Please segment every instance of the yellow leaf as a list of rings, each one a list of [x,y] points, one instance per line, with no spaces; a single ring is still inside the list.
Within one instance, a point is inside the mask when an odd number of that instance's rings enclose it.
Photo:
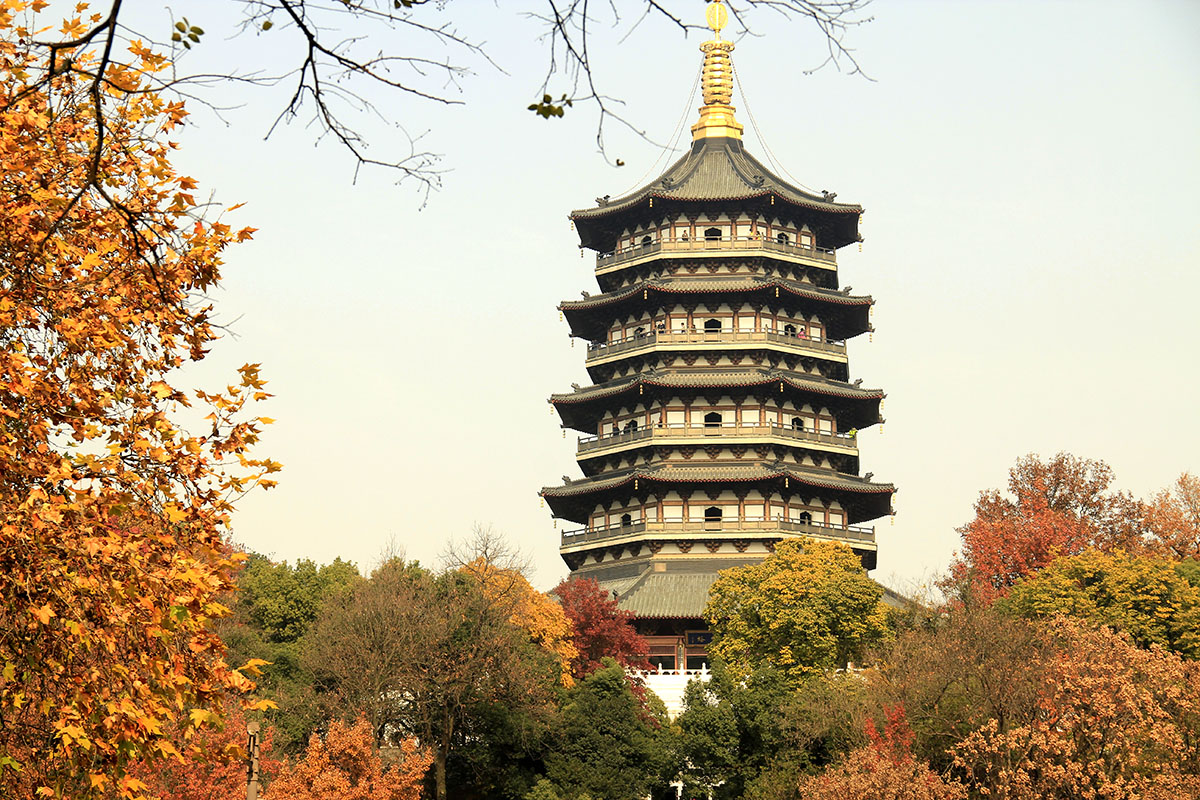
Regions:
[[[199,727],[212,719],[214,715],[206,709],[192,708],[189,713],[190,721],[193,727]]]
[[[179,522],[186,518],[187,513],[176,504],[175,503],[171,503],[164,506],[164,511],[168,518],[172,523]]]
[[[50,605],[46,604],[40,608],[35,608],[30,612],[44,625],[48,624],[51,618],[55,617],[56,614]]]
[[[238,671],[240,671],[255,675],[262,675],[261,667],[271,664],[272,662],[257,658],[251,658],[245,662],[242,666],[238,667]]]

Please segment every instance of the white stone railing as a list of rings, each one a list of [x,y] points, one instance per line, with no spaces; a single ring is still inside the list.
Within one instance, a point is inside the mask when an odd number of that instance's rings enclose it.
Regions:
[[[839,433],[816,431],[777,424],[759,425],[722,424],[716,425],[663,424],[652,427],[641,427],[598,436],[579,437],[577,453],[581,454],[605,447],[652,439],[672,439],[706,437],[730,437],[743,436],[752,437],[773,436],[842,446],[852,448],[856,446],[856,433]]]
[[[807,535],[815,538],[874,543],[874,526],[842,526],[796,520],[749,518],[718,520],[670,520],[632,521],[627,524],[588,527],[561,532],[561,543],[564,547],[598,542],[640,534],[661,534],[665,536],[711,536],[716,534],[771,533]]]
[[[588,361],[658,344],[717,344],[742,343],[751,344],[774,343],[811,350],[844,354],[846,350],[845,342],[840,340],[823,340],[819,337],[774,331],[667,331],[649,330],[642,333],[610,341],[589,344],[587,357]]]
[[[835,251],[790,241],[782,242],[777,239],[744,236],[732,238],[713,239],[701,238],[663,237],[644,244],[640,243],[611,252],[597,254],[597,269],[603,269],[641,257],[662,253],[676,254],[680,253],[722,251],[750,251],[757,250],[810,259],[836,265]]]

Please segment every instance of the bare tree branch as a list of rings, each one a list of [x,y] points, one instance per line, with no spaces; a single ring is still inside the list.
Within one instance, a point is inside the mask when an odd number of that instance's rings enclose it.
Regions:
[[[201,91],[226,80],[255,86],[291,85],[290,93],[266,134],[268,138],[283,124],[302,119],[316,129],[318,140],[328,136],[354,159],[355,176],[364,165],[394,170],[402,180],[415,181],[425,198],[441,184],[440,156],[420,146],[423,136],[399,124],[402,152],[377,156],[367,153],[371,138],[361,125],[365,115],[391,122],[396,116],[379,108],[373,94],[381,87],[421,103],[456,105],[463,81],[473,74],[472,63],[502,72],[483,46],[438,17],[454,0],[239,0],[243,14],[235,35],[274,35],[297,49],[295,60],[269,72],[216,71],[180,73],[182,51],[201,41],[199,28],[185,28],[169,42],[127,28],[121,18],[129,13],[120,0],[111,0],[106,11],[84,33],[60,40],[49,39],[33,42],[46,53],[44,74],[35,75],[21,91],[0,100],[2,109],[50,86],[55,77],[69,72],[88,80],[97,118],[96,151],[105,147],[103,118],[124,93],[166,91],[219,108]],[[592,106],[597,111],[596,140],[600,152],[613,164],[605,146],[605,129],[613,123],[647,139],[646,134],[628,115],[618,92],[606,90],[594,57],[597,33],[624,28],[623,37],[655,19],[684,35],[703,29],[694,0],[565,0],[529,0],[533,5],[517,12],[541,27],[539,39],[546,51],[546,69],[537,90],[544,102],[530,107],[562,114],[563,107]],[[740,35],[756,35],[781,21],[815,24],[827,44],[824,58],[814,69],[830,64],[851,74],[867,76],[846,41],[847,33],[871,20],[862,13],[871,0],[727,0]],[[123,53],[135,40],[170,58],[167,74],[140,71]],[[101,162],[97,154],[84,191],[103,191],[95,171]],[[120,74],[138,78],[136,88],[122,82]],[[550,91],[560,81],[567,89]]]

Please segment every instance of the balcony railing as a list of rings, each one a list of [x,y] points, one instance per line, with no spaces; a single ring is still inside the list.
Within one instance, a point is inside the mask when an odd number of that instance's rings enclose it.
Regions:
[[[751,534],[774,533],[810,536],[815,538],[870,543],[874,544],[874,526],[837,526],[814,522],[754,517],[735,519],[679,521],[640,521],[603,527],[591,527],[565,531],[561,534],[561,545],[566,547],[627,537],[641,534],[702,538],[722,534]]]
[[[744,343],[751,344],[774,343],[831,353],[846,354],[845,341],[822,339],[818,336],[809,336],[773,331],[659,331],[651,330],[612,341],[589,343],[587,357],[588,361],[658,344],[711,344]]]
[[[754,237],[739,237],[724,239],[692,239],[663,237],[649,243],[636,245],[597,255],[597,269],[608,268],[634,259],[661,253],[673,253],[759,250],[791,256],[806,258],[836,265],[836,255],[833,250],[792,242],[781,242],[777,240]]]
[[[677,423],[645,427],[597,436],[579,437],[577,453],[582,454],[591,450],[649,439],[656,439],[747,436],[752,437],[772,436],[789,438],[804,441],[825,443],[851,448],[856,447],[856,434],[825,432],[794,428],[790,426],[774,424],[762,425],[729,424],[711,425],[690,425]]]

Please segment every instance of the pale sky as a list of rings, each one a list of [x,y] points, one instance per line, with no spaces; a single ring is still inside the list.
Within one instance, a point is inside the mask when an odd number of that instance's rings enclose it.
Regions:
[[[841,282],[876,299],[874,338],[850,342],[851,377],[887,391],[884,426],[860,435],[862,469],[898,486],[894,524],[878,520],[879,580],[907,589],[946,567],[980,489],[1002,485],[1015,458],[1064,450],[1112,464],[1119,487],[1146,496],[1200,465],[1200,387],[1194,350],[1200,337],[1200,5],[1189,3],[876,1],[872,20],[847,39],[874,82],[831,69],[803,74],[821,60],[820,40],[802,24],[762,26],[766,36],[741,38],[733,57],[743,88],[734,95],[751,153],[768,155],[749,124],[751,112],[776,159],[801,183],[865,207],[864,247],[839,251]],[[426,564],[478,524],[493,526],[532,559],[537,586],[547,589],[565,575],[549,510],[540,507],[537,489],[580,474],[574,461],[575,431],[562,434],[546,398],[586,380],[581,343],[572,347],[555,305],[595,289],[592,253],[581,259],[567,213],[629,189],[661,158],[662,148],[614,129],[609,152],[627,165],[614,169],[595,153],[595,114],[583,107],[548,122],[526,111],[545,65],[533,24],[504,4],[457,0],[446,7],[467,33],[485,41],[501,72],[482,63],[462,84],[463,107],[437,108],[400,97],[378,96],[450,170],[423,210],[414,189],[379,171],[359,174],[332,142],[313,147],[312,132],[297,124],[262,141],[281,92],[223,94],[229,125],[198,109],[177,162],[223,203],[246,202],[232,221],[261,228],[254,242],[229,250],[217,307],[234,332],[194,374],[194,382],[230,380],[237,364],[259,361],[275,396],[261,412],[276,419],[260,450],[285,464],[279,489],[244,499],[234,520],[237,540],[277,559],[348,557],[368,569],[390,541]],[[664,23],[648,22],[628,36],[629,22],[597,40],[596,61],[608,91],[626,100],[626,114],[660,144],[697,116],[688,92],[699,65],[698,33],[687,39]],[[224,42],[207,19],[210,35],[192,57],[255,64],[279,57],[269,36]],[[374,124],[376,151],[400,133]]]

